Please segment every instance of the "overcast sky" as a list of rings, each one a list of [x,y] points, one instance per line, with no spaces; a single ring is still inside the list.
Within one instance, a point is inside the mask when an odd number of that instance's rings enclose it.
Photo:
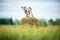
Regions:
[[[46,19],[51,19],[52,18],[53,19],[60,18],[60,6],[59,8],[60,4],[59,6],[60,2],[59,4],[60,1],[58,0],[0,0],[0,18],[6,18],[4,17],[9,18],[11,18],[12,17],[13,19],[17,18],[15,19],[20,19],[26,17],[26,16],[21,8],[23,6],[32,7],[32,11],[34,16],[35,17],[39,19],[43,18]]]

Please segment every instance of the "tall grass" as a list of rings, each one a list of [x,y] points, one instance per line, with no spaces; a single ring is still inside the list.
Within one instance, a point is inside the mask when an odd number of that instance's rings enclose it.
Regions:
[[[47,26],[49,27],[45,27],[33,28],[35,27],[29,28],[25,27],[25,28],[20,27],[20,25],[0,25],[0,40],[59,40],[60,34],[60,28],[59,30],[60,27],[56,26],[49,26],[51,27]]]

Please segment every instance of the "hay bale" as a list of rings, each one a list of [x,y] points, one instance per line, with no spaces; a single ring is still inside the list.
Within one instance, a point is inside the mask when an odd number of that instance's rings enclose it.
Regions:
[[[33,26],[37,27],[38,25],[37,19],[34,17],[26,17],[28,18],[24,18],[21,20],[23,28],[24,27],[33,27]]]

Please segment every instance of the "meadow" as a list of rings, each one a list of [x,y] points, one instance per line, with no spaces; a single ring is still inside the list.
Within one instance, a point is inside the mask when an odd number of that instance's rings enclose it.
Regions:
[[[25,27],[23,28],[19,25],[0,25],[0,40],[60,40],[59,36],[60,38],[60,27],[58,26],[53,26],[41,27],[37,28],[33,27],[31,28]]]

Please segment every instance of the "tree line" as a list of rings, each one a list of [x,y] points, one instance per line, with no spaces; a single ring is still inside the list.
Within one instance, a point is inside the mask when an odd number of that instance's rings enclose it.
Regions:
[[[14,24],[12,18],[0,18],[0,25],[4,24],[8,24],[13,25]]]
[[[49,25],[56,26],[54,25],[59,26],[60,26],[60,19],[54,19],[56,20],[50,19],[47,21],[44,19],[41,20],[41,18],[38,22],[40,23],[37,23],[41,26],[45,26]]]
[[[12,18],[0,18],[0,25],[21,25],[21,21],[17,19],[13,20]],[[38,19],[38,25],[41,26],[53,25],[55,25],[60,26],[60,19],[55,19],[57,20],[49,19],[46,23],[46,20],[44,19]]]

